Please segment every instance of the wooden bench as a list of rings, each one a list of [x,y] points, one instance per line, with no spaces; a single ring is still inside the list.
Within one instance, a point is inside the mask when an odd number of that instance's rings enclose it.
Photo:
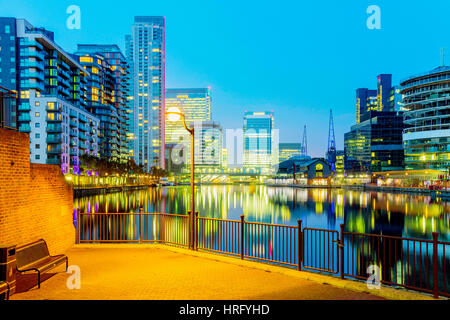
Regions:
[[[5,296],[5,300],[9,300],[9,286],[7,282],[1,281],[0,282],[0,297],[3,293]]]
[[[38,274],[38,288],[40,288],[41,277],[41,273],[44,273],[65,262],[66,264],[66,272],[68,267],[68,259],[66,255],[62,255],[50,256],[47,245],[44,239],[41,239],[35,242],[21,246],[16,248],[16,267],[17,271],[21,273],[31,271],[36,271]]]

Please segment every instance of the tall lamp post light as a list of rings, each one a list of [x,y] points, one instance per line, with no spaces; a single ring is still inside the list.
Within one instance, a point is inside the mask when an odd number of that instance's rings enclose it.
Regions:
[[[170,107],[166,113],[170,122],[176,122],[181,119],[183,123],[184,128],[190,133],[191,143],[191,157],[190,180],[191,198],[191,202],[189,218],[189,244],[190,248],[194,249],[194,244],[193,240],[194,236],[194,225],[195,205],[195,201],[194,197],[195,193],[194,170],[195,169],[194,160],[194,128],[189,128],[186,123],[185,116],[178,107]]]

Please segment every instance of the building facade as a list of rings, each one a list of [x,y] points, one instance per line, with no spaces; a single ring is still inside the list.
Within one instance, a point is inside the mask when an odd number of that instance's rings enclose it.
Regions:
[[[165,19],[161,16],[136,16],[132,27],[131,34],[125,37],[127,58],[132,63],[133,81],[133,126],[134,130],[133,151],[135,162],[144,167],[148,172],[152,166],[164,168],[165,164],[165,43]]]
[[[97,155],[99,151],[98,147],[99,119],[87,111],[86,93],[85,89],[86,79],[90,74],[83,68],[73,56],[67,53],[54,42],[54,33],[42,28],[35,28],[25,20],[12,18],[0,18],[0,32],[2,49],[0,53],[1,85],[18,93],[18,98],[14,116],[14,109],[10,110],[10,124],[20,131],[30,134],[31,154],[31,161],[36,163],[59,164],[65,174],[71,169],[78,172],[79,158],[82,154]]]
[[[194,133],[195,148],[194,151],[195,156],[194,160],[196,166],[210,168],[219,168],[222,166],[223,156],[222,151],[223,141],[222,143],[223,135],[222,128],[219,123],[211,121],[205,121],[203,122],[196,122]],[[190,165],[190,156],[185,160]]]
[[[194,122],[209,121],[211,120],[211,92],[210,88],[172,88],[166,90],[165,105],[166,111],[172,107],[178,107],[184,115],[187,124],[193,126]],[[173,122],[167,121],[167,117],[166,115],[165,138],[166,144],[177,144],[181,141],[185,141],[189,142],[189,134],[184,127],[181,121]]]
[[[111,90],[109,96],[111,97],[110,101],[103,99],[104,104],[109,104],[112,109],[112,113],[105,115],[110,117],[114,122],[109,122],[109,129],[107,126],[102,128],[103,132],[107,133],[115,130],[115,126],[117,126],[117,135],[112,137],[117,141],[117,160],[124,163],[130,159],[130,151],[128,147],[128,133],[133,130],[129,126],[129,111],[130,107],[128,98],[130,93],[130,86],[131,86],[129,65],[123,53],[117,45],[103,45],[93,44],[95,45],[78,44],[77,54],[85,57],[81,63],[83,67],[90,68],[94,67],[94,63],[102,64],[102,68],[97,68],[105,73],[105,78],[112,78]],[[101,74],[95,74],[91,72],[91,76],[88,80],[88,90],[94,88],[98,85],[95,78],[101,79]],[[102,110],[98,107],[98,102],[103,102],[102,101],[92,101],[92,107],[88,106],[89,111],[97,115],[93,110]],[[94,59],[94,55],[100,55],[100,61]],[[102,91],[107,91],[107,85],[104,85]],[[111,142],[105,141],[106,146]],[[103,118],[99,114],[100,121]],[[89,57],[93,58],[91,63]]]
[[[402,170],[404,167],[404,157],[402,140],[403,124],[403,116],[401,112],[379,111],[370,111],[361,117],[361,123],[352,126],[351,131],[345,134],[344,139],[344,168],[346,172],[372,172],[394,170]]]
[[[250,112],[246,111],[244,115],[243,136],[244,142],[243,140],[244,158],[243,163],[245,168],[267,171],[271,171],[274,166],[278,164],[278,132],[274,128],[274,117],[273,112]]]
[[[294,156],[299,156],[301,155],[302,149],[301,143],[279,143],[279,157],[278,162],[282,162],[289,159]]]
[[[403,137],[405,153],[405,163],[406,169],[433,169],[442,170],[447,172],[450,168],[450,67],[446,66],[442,66],[425,73],[411,77],[401,82],[401,93],[403,97],[404,118],[405,126]]]
[[[100,156],[114,161],[123,162],[127,161],[129,156],[127,145],[127,112],[128,104],[127,100],[128,92],[127,72],[128,66],[124,56],[116,45],[79,45],[76,54],[79,58],[80,64],[88,71],[90,75],[87,79],[87,109],[93,114],[100,119]]]
[[[395,94],[395,87],[392,86],[392,74],[381,74],[377,76],[377,89],[372,90],[367,88],[360,88],[356,90],[356,124],[360,123],[362,116],[371,111],[399,111],[395,109],[395,103],[397,102]]]

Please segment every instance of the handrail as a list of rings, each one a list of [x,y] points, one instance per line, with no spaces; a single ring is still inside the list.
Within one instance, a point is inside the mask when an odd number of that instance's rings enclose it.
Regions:
[[[366,268],[371,265],[381,268],[381,284],[394,285],[433,294],[435,298],[440,295],[450,296],[448,282],[450,259],[450,242],[438,241],[438,234],[433,232],[433,240],[408,238],[404,237],[344,231],[344,224],[339,231],[319,228],[302,228],[301,219],[296,226],[247,221],[241,215],[241,220],[201,217],[183,214],[157,213],[144,213],[141,208],[140,212],[126,213],[79,213],[77,224],[77,243],[159,243],[180,246],[191,249],[249,259],[314,272],[324,272],[328,274],[339,274],[342,279],[346,277],[367,280],[368,276]],[[195,225],[190,233],[192,220]]]

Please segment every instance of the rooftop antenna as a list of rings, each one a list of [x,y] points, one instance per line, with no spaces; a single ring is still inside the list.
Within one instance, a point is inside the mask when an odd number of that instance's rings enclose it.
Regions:
[[[445,48],[441,48],[441,66],[444,67],[445,65]]]
[[[306,125],[304,125],[304,129],[302,143],[301,148],[302,150],[301,155],[303,156],[307,156],[307,140]]]

